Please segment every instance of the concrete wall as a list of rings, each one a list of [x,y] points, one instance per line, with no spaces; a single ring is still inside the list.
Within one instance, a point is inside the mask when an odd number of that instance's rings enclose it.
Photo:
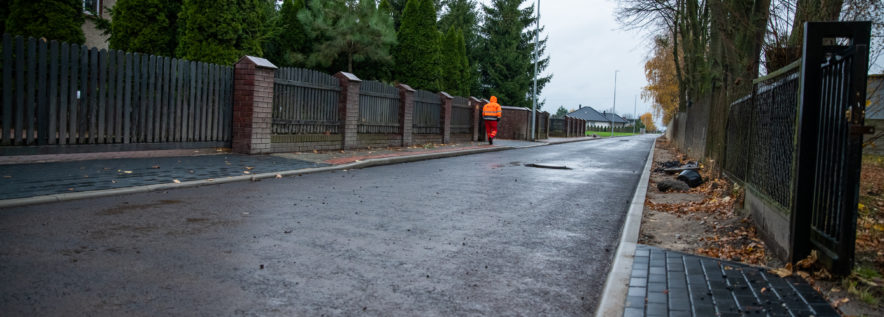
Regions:
[[[789,211],[767,198],[749,185],[745,191],[745,197],[743,209],[743,214],[751,214],[753,221],[758,229],[758,233],[769,249],[773,252],[775,256],[781,259],[789,259],[792,255],[787,251],[791,249],[790,234],[791,228]]]

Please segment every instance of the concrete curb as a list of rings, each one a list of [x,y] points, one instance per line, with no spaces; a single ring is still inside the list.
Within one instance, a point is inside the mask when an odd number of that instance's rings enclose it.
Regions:
[[[372,159],[339,165],[315,168],[311,168],[247,175],[173,183],[158,184],[82,192],[56,194],[12,199],[0,200],[0,208],[8,208],[47,203],[129,194],[185,188],[244,181],[254,181],[271,178],[281,175],[282,177],[348,169],[353,169],[418,161],[500,151],[521,148],[525,148],[603,139],[604,138],[586,138],[550,143],[540,143],[522,147],[498,146],[490,148],[476,149],[395,157]]]
[[[595,313],[595,317],[618,316],[623,315],[636,247],[638,239],[644,205],[656,141],[654,138],[645,166],[644,171],[637,186],[621,233],[621,237],[611,269],[606,280],[601,299]]]

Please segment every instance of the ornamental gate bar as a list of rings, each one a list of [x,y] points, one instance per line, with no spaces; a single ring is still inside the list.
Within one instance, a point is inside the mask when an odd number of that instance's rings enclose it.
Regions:
[[[821,262],[836,274],[849,274],[853,267],[862,147],[863,121],[866,96],[866,87],[870,22],[819,22],[805,24],[805,34],[802,58],[800,99],[797,120],[797,176],[791,216],[792,231],[793,261],[806,257],[812,249],[818,250]]]

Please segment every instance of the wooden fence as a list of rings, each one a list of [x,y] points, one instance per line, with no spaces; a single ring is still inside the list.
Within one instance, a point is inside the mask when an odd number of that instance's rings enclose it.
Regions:
[[[401,133],[400,118],[400,104],[399,89],[377,81],[363,81],[360,88],[358,133],[365,134],[397,134]]]
[[[341,92],[340,81],[333,76],[318,71],[296,68],[280,68],[275,72],[274,85],[274,95],[271,132],[276,135],[295,134],[340,134],[341,122],[339,111],[339,100]]]
[[[151,143],[171,143],[204,142],[193,146],[222,146],[229,144],[231,136],[233,71],[231,67],[113,50],[97,50],[74,44],[11,36],[4,33],[2,43],[2,113],[0,119],[0,146]],[[71,147],[57,147],[58,152],[70,151]]]
[[[451,128],[451,134],[472,134],[472,115],[473,110],[468,99],[464,97],[456,96],[452,99],[451,120],[450,126]]]
[[[413,134],[441,134],[441,113],[442,103],[439,95],[426,90],[417,90],[414,95],[413,128],[414,126]]]

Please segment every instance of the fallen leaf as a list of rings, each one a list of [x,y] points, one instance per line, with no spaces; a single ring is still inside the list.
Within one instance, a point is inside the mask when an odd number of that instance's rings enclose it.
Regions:
[[[74,191],[74,188],[68,188],[68,191]]]
[[[6,179],[11,178],[13,177],[9,175],[4,175],[3,178],[8,178]]]
[[[249,174],[252,172],[247,171],[243,171],[244,174]]]
[[[115,184],[118,182],[116,180],[112,180],[112,183]]]
[[[150,168],[154,169],[158,169],[161,167],[158,165],[154,165]]]
[[[277,174],[276,173],[275,178],[280,179],[283,177],[281,174]]]
[[[762,294],[766,292],[767,288],[765,287],[764,287],[760,290],[760,294],[761,292]]]
[[[245,168],[248,170],[251,170],[255,167],[246,166]]]
[[[178,184],[182,183],[177,179],[173,179],[173,182],[177,184]]]
[[[123,171],[123,173],[128,174],[132,174],[133,172],[129,170],[125,170],[127,171]]]

